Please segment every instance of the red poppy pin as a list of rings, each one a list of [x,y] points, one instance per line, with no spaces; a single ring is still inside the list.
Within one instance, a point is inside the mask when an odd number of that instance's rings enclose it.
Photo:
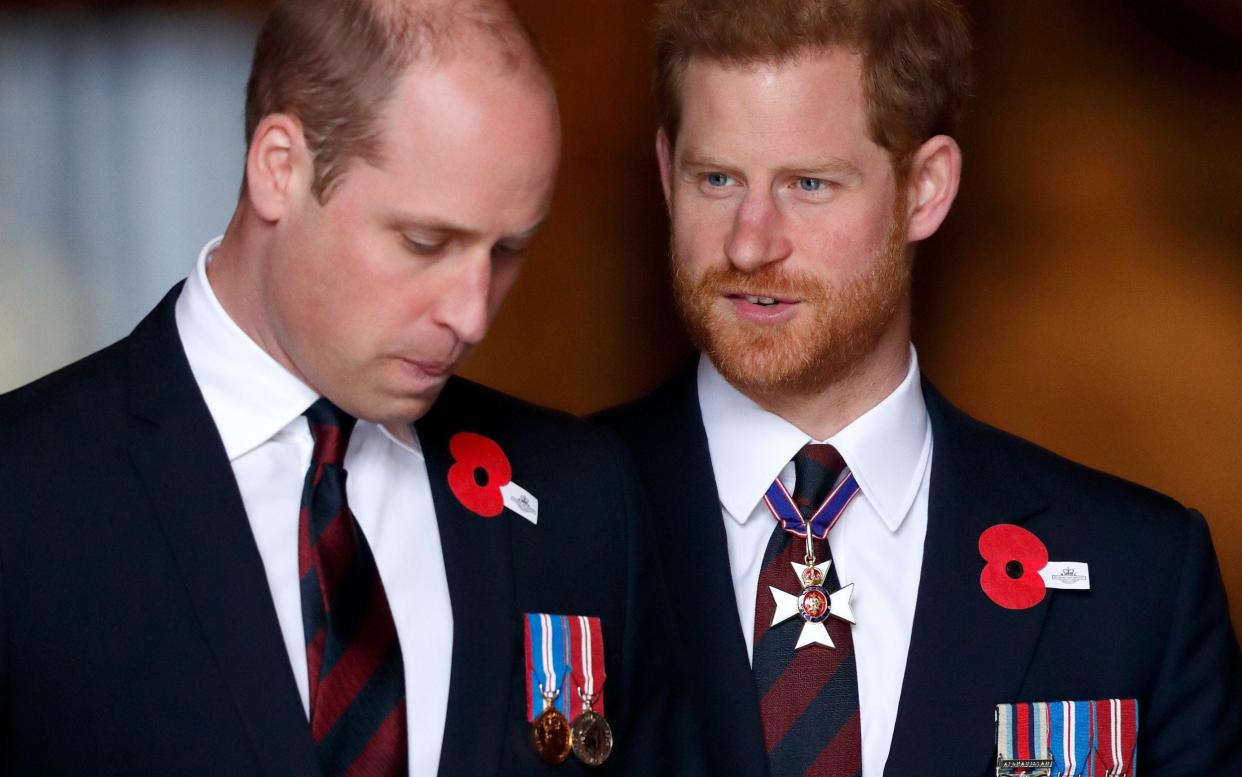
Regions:
[[[469,432],[456,433],[450,440],[449,449],[454,462],[448,472],[448,483],[453,494],[468,510],[486,518],[495,518],[508,507],[533,523],[537,523],[538,500],[512,481],[512,467],[508,458],[497,442],[485,436]]]
[[[991,527],[981,534],[978,544],[979,552],[987,562],[980,576],[980,582],[984,592],[995,603],[1008,609],[1025,609],[1035,606],[1043,600],[1047,586],[1041,572],[1048,566],[1049,558],[1046,546],[1036,535],[1016,525],[1000,524]]]

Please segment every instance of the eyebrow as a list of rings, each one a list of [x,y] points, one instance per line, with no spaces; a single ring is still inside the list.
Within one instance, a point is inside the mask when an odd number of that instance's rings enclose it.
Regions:
[[[813,177],[840,175],[855,177],[861,176],[861,172],[856,165],[838,157],[824,157],[791,164],[785,164],[776,169],[778,173],[793,173]],[[737,169],[736,165],[697,150],[691,149],[682,155],[679,166],[683,168],[699,168],[729,170]]]
[[[391,221],[395,227],[402,230],[411,229],[430,232],[436,235],[474,238],[479,236],[479,231],[433,217],[424,217],[408,214],[392,214]],[[508,235],[504,235],[500,238],[505,241],[526,241],[532,239],[537,232],[547,223],[545,217],[532,227],[519,233]]]
[[[692,149],[683,153],[678,161],[678,166],[684,168],[703,168],[726,169],[735,169],[734,165],[697,150]]]
[[[838,157],[823,157],[825,158],[814,159],[791,165],[782,166],[779,171],[785,173],[797,173],[811,177],[832,176],[845,176],[856,177],[861,175],[859,168],[854,164]]]

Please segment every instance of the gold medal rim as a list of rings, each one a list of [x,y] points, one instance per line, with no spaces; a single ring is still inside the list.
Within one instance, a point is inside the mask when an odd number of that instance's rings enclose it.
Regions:
[[[600,766],[610,757],[614,744],[613,733],[610,725],[604,716],[597,713],[592,710],[586,710],[575,720],[571,729],[571,746],[574,753],[580,761],[589,766]],[[580,729],[585,729],[594,726],[601,726],[605,734],[606,745],[600,753],[589,751],[580,742],[583,735],[579,734]]]
[[[563,715],[556,708],[548,708],[531,725],[531,739],[532,745],[537,754],[542,760],[551,765],[558,765],[564,763],[573,749],[573,729]],[[548,726],[547,720],[558,720],[557,725],[566,730],[565,744],[562,750],[553,750],[540,746],[539,730]]]

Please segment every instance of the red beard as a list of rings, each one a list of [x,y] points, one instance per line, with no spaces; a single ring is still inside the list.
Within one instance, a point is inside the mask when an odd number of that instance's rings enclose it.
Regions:
[[[898,204],[884,244],[862,274],[830,283],[809,273],[786,270],[779,264],[765,265],[753,273],[743,272],[729,264],[708,270],[698,277],[687,276],[674,255],[672,262],[672,280],[678,311],[694,344],[709,357],[727,381],[748,395],[767,396],[820,391],[847,376],[871,353],[908,302],[912,263],[906,247],[902,202]],[[762,325],[739,319],[725,295],[742,289],[802,302],[793,320],[783,324]]]

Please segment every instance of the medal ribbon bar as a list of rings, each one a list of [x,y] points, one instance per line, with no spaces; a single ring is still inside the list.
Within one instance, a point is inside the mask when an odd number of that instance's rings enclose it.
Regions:
[[[860,491],[860,487],[852,473],[847,470],[846,475],[832,490],[813,515],[809,521],[804,521],[791,496],[779,478],[775,479],[763,497],[769,509],[781,524],[784,530],[796,536],[806,538],[808,523],[814,539],[824,540],[847,506]]]
[[[1087,777],[1091,775],[1107,775],[1111,777],[1135,777],[1138,721],[1137,701],[1130,699],[1109,699],[1093,701],[1072,701],[1008,704],[997,705],[997,773],[999,777],[1035,777],[1042,774],[1051,777]]]
[[[571,666],[570,629],[568,616],[528,613],[525,620],[525,652],[526,682],[529,720],[533,722],[550,706],[569,719],[569,706],[575,694],[572,689],[562,687],[569,678]]]
[[[569,720],[575,720],[588,708],[602,714],[604,709],[603,694],[605,679],[604,649],[601,624],[599,617],[577,616],[568,616],[569,636],[574,658],[571,671],[572,683],[566,691],[571,697],[569,704]],[[592,708],[587,706],[583,697],[593,702]]]

